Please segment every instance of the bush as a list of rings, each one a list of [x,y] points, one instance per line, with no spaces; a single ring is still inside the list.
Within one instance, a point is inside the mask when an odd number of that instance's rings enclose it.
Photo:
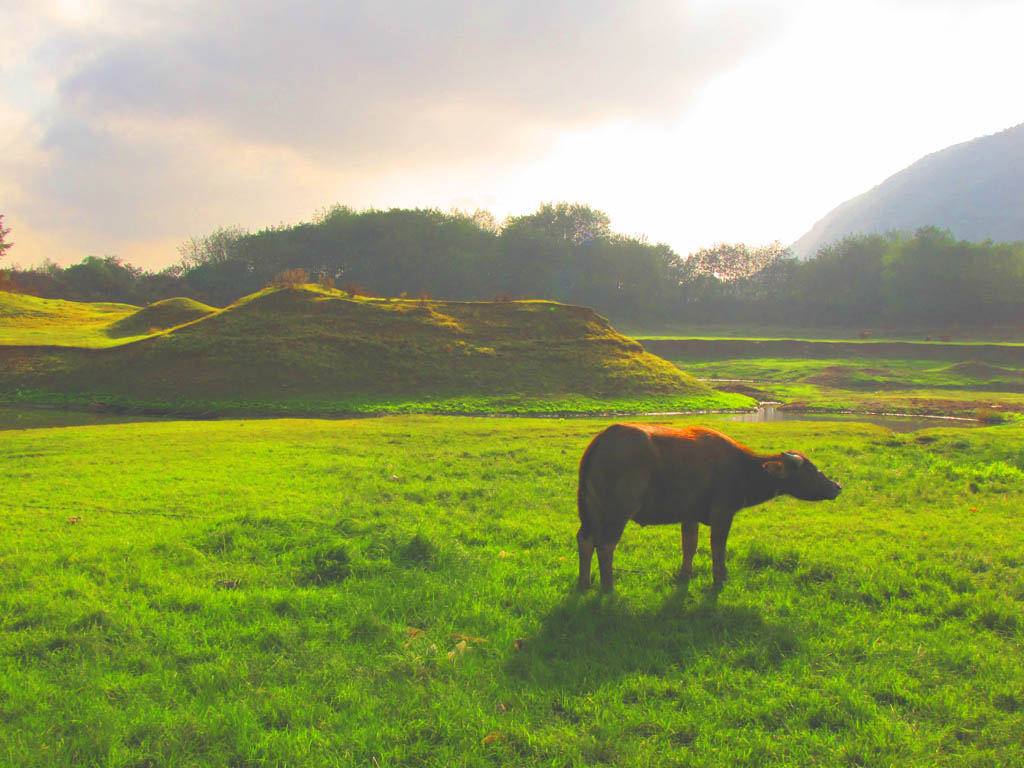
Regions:
[[[992,425],[1005,423],[1008,417],[1003,413],[991,408],[983,407],[977,410],[975,415],[978,421],[982,423]]]
[[[277,287],[295,286],[309,283],[310,281],[308,272],[302,268],[295,268],[293,269],[288,269],[278,273],[272,280],[271,285]]]

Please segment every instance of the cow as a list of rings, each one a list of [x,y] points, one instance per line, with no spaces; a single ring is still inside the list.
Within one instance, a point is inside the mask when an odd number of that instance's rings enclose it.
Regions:
[[[577,534],[580,590],[590,588],[592,555],[597,550],[602,591],[614,591],[613,555],[628,520],[643,526],[682,523],[682,560],[680,579],[690,578],[700,523],[710,526],[714,588],[721,588],[727,577],[725,554],[727,537],[736,512],[784,493],[806,501],[833,500],[841,493],[841,486],[824,475],[801,451],[789,451],[768,455],[757,454],[721,432],[705,427],[674,428],[647,424],[627,423],[610,426],[591,440],[580,461],[577,502],[581,526]]]

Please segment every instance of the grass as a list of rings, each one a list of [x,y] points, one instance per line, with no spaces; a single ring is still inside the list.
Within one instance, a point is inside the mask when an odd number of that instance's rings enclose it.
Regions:
[[[583,413],[613,409],[669,411],[751,407],[749,397],[720,394],[618,333],[591,309],[542,301],[468,302],[369,299],[311,286],[266,289],[219,311],[183,300],[162,301],[109,324],[103,343],[37,348],[22,345],[28,333],[22,315],[8,317],[8,337],[23,341],[0,346],[0,403],[82,405],[98,402],[120,409],[169,413],[229,413],[293,415],[398,412],[410,410],[449,412],[567,412],[581,406]],[[143,337],[124,336],[146,329],[154,331]],[[127,342],[110,347],[111,337]]]
[[[636,326],[626,323],[618,327],[622,332],[633,338],[649,340],[700,339],[792,340],[848,342],[891,341],[942,344],[941,337],[947,337],[955,344],[1023,344],[1020,328],[1016,326],[971,328],[962,326],[932,327],[812,326],[760,324],[749,323],[742,325],[716,324],[691,324],[663,327]]]
[[[98,423],[90,416],[113,415],[120,421],[134,421],[141,418],[180,417],[200,418],[285,416],[295,418],[373,416],[423,413],[441,415],[572,417],[572,416],[719,412],[748,412],[754,401],[749,396],[735,393],[716,393],[684,396],[658,395],[600,398],[571,394],[544,397],[511,394],[489,396],[483,395],[400,397],[301,397],[281,399],[263,399],[240,396],[225,400],[174,398],[141,400],[91,393],[56,394],[46,391],[19,390],[4,397],[0,392],[0,424],[5,410],[21,419],[35,420],[54,410],[78,414],[80,424]]]
[[[107,330],[107,334],[114,338],[136,337],[150,335],[200,319],[216,312],[214,308],[188,298],[173,298],[155,302],[122,319],[111,324]]]
[[[1024,412],[1024,365],[996,365],[975,361],[951,363],[934,360],[751,358],[709,361],[686,358],[674,362],[697,377],[740,380],[716,385],[751,395],[762,401],[778,401],[798,410],[916,413],[975,417],[980,410],[1005,413],[1008,418]]]
[[[712,592],[706,529],[688,589],[671,580],[679,558],[678,527],[628,528],[615,563],[622,569],[615,598],[575,594],[575,468],[584,446],[608,420],[491,420],[415,416],[347,421],[166,422],[4,432],[0,446],[0,763],[12,766],[340,765],[979,766],[1018,764],[1024,721],[1024,554],[1024,530],[1017,524],[1024,478],[1024,434],[1015,426],[896,435],[874,426],[820,423],[730,424],[727,431],[756,449],[800,448],[845,486],[836,503],[814,505],[783,498],[739,514],[728,546],[732,581],[719,596]]]
[[[122,342],[106,333],[109,327],[130,317],[139,308],[125,304],[103,303],[82,303],[51,299],[46,299],[0,291],[0,346],[21,345],[51,345],[99,348],[114,346]]]

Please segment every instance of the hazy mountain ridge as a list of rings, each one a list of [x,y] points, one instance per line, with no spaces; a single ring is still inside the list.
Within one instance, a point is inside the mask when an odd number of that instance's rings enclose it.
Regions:
[[[861,195],[843,203],[825,216],[791,246],[794,255],[802,259],[812,257],[820,247],[853,233],[881,233],[891,230],[912,232],[920,227],[932,225],[949,230],[958,238],[978,242],[990,239],[997,241],[1024,241],[1024,123],[998,133],[964,142],[930,154]]]

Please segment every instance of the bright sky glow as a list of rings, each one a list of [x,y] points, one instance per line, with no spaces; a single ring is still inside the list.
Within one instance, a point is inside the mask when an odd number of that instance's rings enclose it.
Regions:
[[[191,3],[15,0],[0,7],[6,50],[0,65],[0,211],[15,243],[8,258],[27,267],[48,258],[66,265],[92,255],[114,254],[152,270],[177,261],[177,244],[222,226],[259,227],[306,220],[333,202],[361,207],[487,208],[497,217],[534,211],[541,202],[564,200],[588,204],[609,214],[614,230],[667,243],[682,254],[719,242],[793,242],[834,206],[865,191],[930,152],[1024,122],[1019,90],[1019,30],[1024,28],[1024,3],[993,0],[720,0],[685,3],[673,0],[557,0],[536,6],[445,0],[424,7],[384,0],[366,4],[318,0],[292,7],[270,0]]]

